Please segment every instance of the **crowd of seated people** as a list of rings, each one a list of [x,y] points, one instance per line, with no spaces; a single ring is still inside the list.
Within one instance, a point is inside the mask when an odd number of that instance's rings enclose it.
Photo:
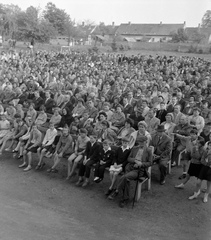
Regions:
[[[136,180],[138,176],[146,176],[148,167],[158,163],[160,174],[160,184],[165,185],[168,163],[174,168],[182,158],[183,172],[179,178],[185,181],[175,187],[182,189],[192,176],[198,178],[200,187],[202,179],[207,181],[207,187],[203,202],[207,202],[210,189],[211,173],[210,143],[211,137],[211,68],[210,63],[203,59],[193,57],[155,56],[130,56],[107,54],[93,54],[75,51],[64,53],[41,51],[33,52],[22,51],[15,53],[8,53],[2,52],[0,58],[0,112],[1,116],[0,125],[0,156],[6,151],[15,153],[22,162],[19,166],[26,172],[31,170],[35,166],[36,171],[45,168],[45,158],[52,158],[52,165],[47,168],[48,173],[58,173],[58,165],[63,158],[67,161],[67,180],[78,174],[77,186],[88,187],[90,180],[91,169],[94,168],[94,182],[98,183],[103,181],[105,169],[109,169],[111,182],[106,193],[109,199],[113,199],[119,192],[123,192],[120,206],[123,207],[129,200],[129,180]],[[191,199],[198,197],[201,189],[197,189]]]

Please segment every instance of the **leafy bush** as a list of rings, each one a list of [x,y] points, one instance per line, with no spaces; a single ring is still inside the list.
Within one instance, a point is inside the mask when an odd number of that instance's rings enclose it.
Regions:
[[[197,51],[197,47],[195,47],[192,45],[191,45],[188,50],[188,53],[196,53]]]
[[[203,54],[203,50],[201,49],[199,49],[198,53],[201,54]]]

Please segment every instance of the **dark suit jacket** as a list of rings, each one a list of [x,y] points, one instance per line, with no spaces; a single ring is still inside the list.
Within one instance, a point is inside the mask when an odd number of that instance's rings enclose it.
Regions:
[[[152,148],[148,147],[144,147],[142,158],[141,160],[142,164],[142,168],[147,168],[151,166],[153,162],[153,157]],[[130,163],[134,163],[135,159],[139,149],[139,146],[134,146],[131,150],[130,154],[128,158],[128,162]]]
[[[176,105],[171,104],[169,106],[168,104],[167,111],[168,113],[172,113],[174,110],[174,106]]]
[[[28,96],[27,93],[23,92],[25,93],[23,93],[20,95],[16,97],[20,100],[19,101],[18,103],[23,105],[24,102],[27,101]]]
[[[160,156],[161,160],[169,161],[171,157],[172,145],[172,141],[170,137],[164,133],[161,139],[159,141],[159,137],[157,133],[155,133],[152,137],[152,139],[149,145],[154,147],[154,154]]]
[[[132,114],[133,108],[129,103],[125,108],[123,105],[123,112],[125,115],[126,117],[127,115],[128,114]]]
[[[160,123],[167,121],[166,120],[166,118],[165,118],[167,114],[167,111],[165,110],[158,110],[156,114],[156,116],[159,120],[160,118]]]
[[[102,146],[99,151],[99,160],[101,160],[107,163],[105,164],[107,165],[111,165],[113,161],[114,155],[114,154],[113,150],[107,150],[109,151],[105,152]]]
[[[182,99],[178,101],[178,103],[181,107],[181,113],[184,109],[186,104],[186,101]]]
[[[46,103],[46,100],[44,104],[44,105],[46,109],[46,112],[52,114],[53,114],[53,110],[52,112],[53,109],[56,105],[55,101],[51,98],[49,98]]]
[[[98,142],[95,142],[93,146],[92,147],[91,142],[87,142],[86,149],[84,155],[88,158],[86,159],[90,158],[89,159],[94,161],[97,162],[99,161],[99,152],[100,146]]]
[[[43,98],[39,97],[39,98],[36,99],[35,97],[33,100],[34,105],[35,103],[35,110],[38,111],[39,111],[39,110],[41,106],[41,104],[42,106],[44,102]]]
[[[65,103],[63,102],[59,107],[62,109],[67,108],[70,114],[72,114],[72,109],[73,111],[74,106],[71,101],[66,102]]]

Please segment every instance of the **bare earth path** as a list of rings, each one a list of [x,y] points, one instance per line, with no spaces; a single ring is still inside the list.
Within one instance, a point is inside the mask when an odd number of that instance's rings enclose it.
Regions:
[[[77,188],[73,183],[64,181],[64,166],[62,166],[58,174],[47,174],[46,169],[41,172],[35,172],[35,170],[25,173],[18,169],[19,160],[13,159],[11,154],[5,153],[0,158],[0,240],[85,240],[111,240],[116,239],[127,240],[169,240],[167,239],[176,240],[211,240],[211,197],[208,204],[203,204],[201,195],[196,201],[188,201],[187,198],[192,192],[195,181],[193,179],[184,190],[177,190],[173,188],[174,184],[178,182],[177,177],[181,173],[181,169],[174,168],[172,173],[168,178],[165,186],[161,186],[156,182],[157,174],[157,170],[154,166],[152,178],[153,178],[151,193],[144,191],[140,202],[136,204],[134,209],[131,209],[131,205],[123,209],[118,208],[117,202],[110,201],[104,198],[104,192],[108,185],[108,175],[103,183],[96,185],[93,184],[86,189]]]

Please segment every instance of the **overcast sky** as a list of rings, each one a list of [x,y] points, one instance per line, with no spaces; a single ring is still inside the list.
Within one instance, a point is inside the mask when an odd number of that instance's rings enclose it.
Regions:
[[[201,21],[202,17],[207,10],[211,10],[211,0],[51,0],[58,8],[62,8],[70,15],[71,19],[75,19],[77,23],[88,19],[93,21],[97,24],[100,22],[105,22],[105,24],[111,24],[113,21],[116,24],[131,22],[132,23],[160,23],[161,21],[164,23],[182,23],[186,20],[186,26],[192,27],[197,26]],[[0,3],[7,4],[16,4],[24,10],[28,7],[31,6],[44,8],[49,1],[50,0],[0,0]]]

